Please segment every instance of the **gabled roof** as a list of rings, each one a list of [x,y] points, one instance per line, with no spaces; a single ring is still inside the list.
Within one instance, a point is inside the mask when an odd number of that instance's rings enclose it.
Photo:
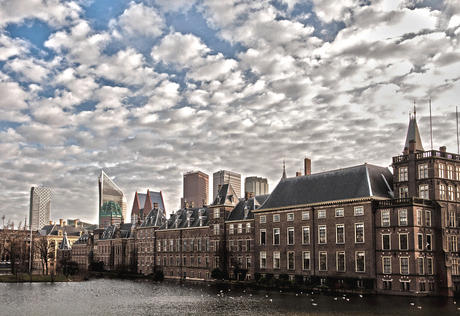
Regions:
[[[105,240],[117,238],[132,238],[134,237],[133,233],[133,229],[135,225],[136,224],[126,223],[119,226],[116,224],[108,226],[104,231],[100,237],[99,240]]]
[[[85,234],[81,235],[79,239],[73,243],[73,245],[80,244],[87,244],[88,240],[90,236],[89,234]]]
[[[269,195],[263,195],[261,196],[257,196],[253,198],[246,200],[242,199],[228,215],[227,221],[233,221],[250,219],[254,219],[254,215],[252,211],[258,208],[265,202]]]
[[[217,195],[214,201],[211,205],[234,205],[234,206],[239,202],[238,197],[230,184],[223,184]]]
[[[407,133],[405,145],[405,148],[410,148],[410,141],[415,139],[416,143],[416,151],[420,151],[423,152],[424,150],[421,139],[417,124],[415,114],[410,120]]]
[[[194,228],[198,227],[209,226],[209,207],[197,207],[195,208],[180,209],[176,213],[172,214],[168,220],[166,220],[158,230],[162,230],[184,228]],[[200,224],[200,216],[202,220]]]
[[[67,234],[67,236],[80,236],[82,231],[86,231],[86,229],[82,227],[77,227],[70,225],[65,225],[61,226],[57,224],[54,224],[50,225],[46,225],[41,228],[37,233],[37,236],[57,236],[61,230],[62,232]]]
[[[158,208],[163,210],[165,213],[165,208],[161,190],[159,192],[147,190],[147,194],[139,193],[138,194],[136,190],[132,211],[132,215],[140,215],[144,216],[150,212],[153,209],[154,203],[158,203]]]
[[[156,208],[151,210],[149,214],[144,219],[139,227],[158,227],[162,225],[165,221],[166,217],[165,219],[164,211],[161,209]]]
[[[60,245],[59,246],[59,250],[70,250],[71,248],[71,246],[69,242],[67,237],[67,233],[65,232],[64,231],[64,236]]]
[[[357,166],[315,174],[283,179],[281,179],[279,183],[259,210],[263,210],[304,205],[327,202],[364,198],[368,197],[381,198],[392,198],[393,177],[389,169],[382,167],[366,164]]]

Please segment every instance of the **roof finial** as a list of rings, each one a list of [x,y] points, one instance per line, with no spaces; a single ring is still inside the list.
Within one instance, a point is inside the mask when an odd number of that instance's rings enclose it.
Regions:
[[[414,120],[416,117],[416,103],[415,98],[413,102],[414,102]]]
[[[286,179],[287,177],[286,178],[285,165],[285,160],[283,157],[283,172],[282,179]]]

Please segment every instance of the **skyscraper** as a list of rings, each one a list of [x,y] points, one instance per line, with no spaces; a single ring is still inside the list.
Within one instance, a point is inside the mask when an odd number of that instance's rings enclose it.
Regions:
[[[246,177],[245,180],[245,192],[253,192],[255,196],[269,194],[269,190],[268,181],[266,178],[263,178],[254,176],[252,177]]]
[[[30,202],[29,225],[32,230],[39,229],[48,224],[50,220],[51,202],[51,192],[50,188],[40,187],[31,187]]]
[[[207,206],[209,199],[209,176],[201,171],[192,171],[187,173],[183,177],[183,196],[181,200],[181,208],[185,208],[185,202],[189,202],[189,207],[200,207],[206,204]]]
[[[111,201],[116,202],[120,206],[122,215],[124,220],[126,220],[127,201],[123,193],[119,187],[102,171],[99,177],[99,224],[100,228],[106,228],[103,223],[108,223],[106,218],[111,216],[110,212],[107,212],[107,209],[104,209],[104,213],[102,208],[104,204]],[[118,217],[114,213],[113,216]],[[113,208],[109,208],[110,211]],[[101,218],[104,217],[104,219]]]
[[[224,184],[230,183],[235,193],[237,194],[238,198],[242,198],[241,191],[241,175],[237,173],[225,170],[221,170],[219,171],[214,173],[213,176],[213,195],[212,199],[214,199],[217,195],[219,191],[219,187],[223,185]]]

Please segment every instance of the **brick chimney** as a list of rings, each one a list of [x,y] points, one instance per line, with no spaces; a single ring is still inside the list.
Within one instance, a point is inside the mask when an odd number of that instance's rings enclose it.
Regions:
[[[63,219],[58,220],[60,221],[60,225],[62,228],[63,224]]]
[[[409,153],[414,153],[416,148],[416,141],[414,140],[410,140],[409,143]]]
[[[80,220],[76,219],[74,221],[74,227],[78,227],[78,223],[79,221]]]
[[[311,173],[311,159],[307,158],[305,158],[304,161],[304,169],[305,175],[310,175]]]
[[[446,146],[442,146],[439,148],[440,152],[441,152],[445,153],[446,151]]]

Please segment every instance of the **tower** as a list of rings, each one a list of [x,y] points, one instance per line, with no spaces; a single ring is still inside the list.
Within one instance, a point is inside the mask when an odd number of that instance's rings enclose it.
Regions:
[[[108,226],[104,226],[102,222],[101,216],[103,216],[102,208],[105,203],[112,201],[118,204],[121,210],[122,217],[126,220],[127,201],[123,193],[119,187],[102,171],[99,177],[99,224],[100,228],[105,228]],[[103,222],[107,223],[106,221]]]
[[[241,193],[241,175],[237,173],[225,170],[221,170],[219,171],[214,173],[213,176],[213,199],[216,197],[219,191],[220,187],[221,187],[225,184],[231,184],[232,187],[238,198],[242,196]]]
[[[187,202],[189,206],[200,207],[208,203],[209,199],[209,176],[201,171],[192,171],[184,174],[183,179],[183,196],[181,200],[181,208],[185,208],[185,202]]]
[[[40,187],[31,187],[30,200],[29,225],[31,230],[38,229],[49,223],[50,219],[51,203],[51,192],[50,188]]]
[[[253,192],[255,196],[264,195],[268,194],[269,192],[268,180],[266,178],[256,177],[258,176],[254,176],[252,177],[246,177],[245,180],[245,192]]]

